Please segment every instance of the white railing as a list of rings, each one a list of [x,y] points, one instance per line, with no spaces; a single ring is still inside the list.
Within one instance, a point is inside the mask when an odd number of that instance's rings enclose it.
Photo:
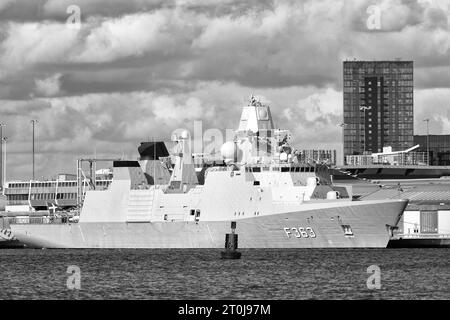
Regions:
[[[397,239],[399,238],[416,239],[425,238],[429,239],[434,238],[449,238],[450,240],[450,234],[425,234],[417,233],[415,234],[395,234],[393,238]]]

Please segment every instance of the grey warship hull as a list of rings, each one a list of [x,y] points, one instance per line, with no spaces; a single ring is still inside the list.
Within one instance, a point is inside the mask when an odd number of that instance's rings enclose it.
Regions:
[[[239,236],[239,248],[346,248],[353,247],[385,248],[389,241],[389,227],[395,226],[399,220],[407,201],[391,201],[366,204],[360,204],[350,201],[348,206],[301,211],[242,219],[237,222],[236,232]],[[225,233],[230,232],[230,221],[215,221],[183,222],[159,222],[127,223],[119,222],[99,223],[93,222],[61,224],[10,225],[16,238],[28,247],[43,248],[224,248]]]

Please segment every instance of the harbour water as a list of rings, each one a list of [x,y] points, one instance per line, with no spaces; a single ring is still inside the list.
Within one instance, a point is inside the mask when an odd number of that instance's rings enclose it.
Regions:
[[[7,249],[0,251],[0,299],[450,299],[450,268],[449,259],[450,249],[348,249],[242,250],[242,260],[220,260],[220,250],[94,250],[53,250]],[[381,289],[368,289],[367,282],[372,273],[367,272],[368,266],[379,266]],[[80,289],[68,289],[67,282],[72,275],[66,272],[71,265],[80,270]]]

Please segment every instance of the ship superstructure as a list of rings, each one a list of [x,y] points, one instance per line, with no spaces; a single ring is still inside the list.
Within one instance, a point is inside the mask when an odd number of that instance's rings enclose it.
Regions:
[[[223,144],[221,148],[223,163],[205,167],[200,172],[196,172],[193,157],[189,149],[188,132],[182,132],[174,137],[177,153],[170,154],[163,142],[143,143],[139,148],[141,160],[113,161],[113,181],[106,190],[87,190],[78,223],[62,223],[11,224],[12,233],[22,242],[31,247],[110,248],[222,248],[225,233],[229,231],[230,221],[235,221],[241,248],[357,247],[386,247],[389,237],[399,220],[408,200],[352,201],[351,187],[337,187],[332,184],[328,168],[323,165],[302,164],[298,160],[298,154],[291,144],[291,135],[288,130],[275,129],[269,107],[252,97],[248,105],[244,107],[234,139]]]

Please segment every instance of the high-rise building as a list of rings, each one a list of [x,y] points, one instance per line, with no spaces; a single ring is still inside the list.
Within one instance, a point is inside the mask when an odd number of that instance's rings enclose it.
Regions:
[[[343,61],[343,104],[344,156],[371,153],[382,152],[383,147],[391,146],[393,151],[403,150],[413,146],[413,61]]]

